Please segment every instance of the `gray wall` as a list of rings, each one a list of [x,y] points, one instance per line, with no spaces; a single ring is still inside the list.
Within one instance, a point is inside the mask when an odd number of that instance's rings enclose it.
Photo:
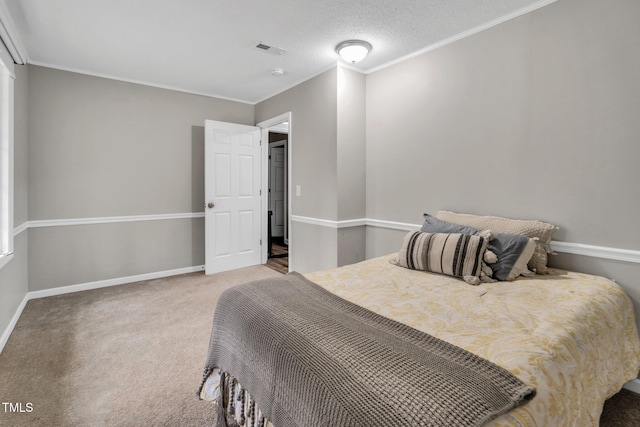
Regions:
[[[640,250],[640,227],[635,226],[640,215],[640,168],[636,167],[640,154],[640,83],[640,34],[638,1],[560,0],[533,12],[399,64],[368,75],[366,83],[367,123],[367,217],[377,219],[420,224],[422,213],[446,209],[473,213],[546,220],[562,227],[554,236],[554,240],[636,250]],[[403,233],[370,227],[367,231],[367,256],[373,256],[399,249]],[[640,269],[636,263],[622,266],[611,265],[588,269],[618,280],[639,303],[636,278]],[[555,266],[596,266],[600,261],[585,261],[563,255],[550,260]]]
[[[267,120],[290,111],[292,115],[289,149],[292,156],[292,167],[289,172],[293,190],[291,196],[291,215],[336,220],[338,215],[337,198],[337,71],[333,68],[282,93],[257,104],[255,108],[256,123]],[[337,238],[335,229],[293,221],[289,238],[290,249],[289,258],[290,268],[297,271],[306,272],[335,267],[337,263]],[[295,189],[297,185],[301,185],[301,196],[296,196]]]
[[[15,66],[16,79],[14,85],[14,225],[16,228],[28,220],[28,208],[27,204],[28,194],[28,143],[27,89],[28,69],[24,66]],[[0,270],[0,335],[4,333],[18,307],[28,292],[28,243],[27,232],[25,230],[14,238],[14,258]]]
[[[28,190],[29,186],[28,179],[28,128],[29,124],[28,111],[28,82],[29,70],[28,66],[15,65],[16,79],[14,83],[14,191],[14,227],[19,226],[28,220]]]
[[[366,82],[365,75],[339,66],[336,71],[338,76],[337,87],[337,172],[338,190],[337,194],[338,220],[360,219],[366,217],[366,113]],[[344,229],[339,229],[337,239],[337,265],[341,266],[364,260],[366,255],[366,226]]]
[[[282,93],[257,104],[255,108],[255,121],[258,123],[288,112],[292,112],[292,123],[290,149],[293,157],[291,175],[294,191],[292,195],[292,214],[296,215],[333,220],[337,219],[337,185],[336,168],[337,148],[336,144],[337,124],[337,70],[333,68]],[[301,185],[301,196],[295,196],[295,185]]]
[[[256,122],[267,120],[290,111],[292,115],[290,150],[292,154],[292,168],[290,175],[293,190],[291,215],[334,221],[364,218],[366,210],[365,137],[365,75],[338,66],[297,86],[256,105]],[[330,268],[363,260],[365,256],[366,242],[365,227],[339,229],[294,221],[290,235],[290,267],[296,271],[307,272]],[[295,196],[295,187],[301,185],[301,196]]]
[[[203,211],[203,188],[204,119],[210,119],[247,124],[254,124],[254,109],[252,105],[172,91],[29,65],[29,191],[28,200],[30,221],[197,212]],[[204,263],[203,218],[57,227],[33,228],[29,230],[29,273],[30,291],[200,265]]]
[[[345,220],[363,218],[366,214],[366,124],[365,120],[366,114],[366,91],[365,75],[342,67],[338,67],[337,96],[337,131],[336,135],[337,151],[337,178],[338,184],[337,197],[337,220]]]
[[[367,215],[371,218],[420,223],[422,213],[445,209],[547,220],[562,227],[554,237],[558,240],[639,250],[640,227],[629,227],[640,215],[640,180],[640,170],[636,164],[640,154],[640,86],[637,79],[640,74],[640,27],[636,21],[640,13],[640,1],[618,0],[615,7],[608,1],[561,0],[523,16],[402,63],[367,76]]]

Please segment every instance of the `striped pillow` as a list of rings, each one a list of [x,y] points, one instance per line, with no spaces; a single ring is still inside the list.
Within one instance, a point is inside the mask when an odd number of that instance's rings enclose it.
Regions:
[[[471,285],[479,285],[483,256],[487,246],[487,241],[484,237],[457,233],[429,233],[417,231],[407,233],[404,239],[402,247],[398,255],[398,265],[410,269],[434,272],[461,278]]]

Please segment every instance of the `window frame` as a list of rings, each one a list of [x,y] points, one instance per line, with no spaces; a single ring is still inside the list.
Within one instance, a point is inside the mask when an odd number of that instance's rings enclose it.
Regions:
[[[14,127],[14,87],[15,73],[13,59],[4,44],[0,42],[0,270],[13,258],[14,244]]]

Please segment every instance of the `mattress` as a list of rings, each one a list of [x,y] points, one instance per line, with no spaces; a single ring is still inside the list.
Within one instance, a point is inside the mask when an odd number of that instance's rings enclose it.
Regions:
[[[618,392],[624,383],[636,378],[640,367],[640,345],[632,303],[620,286],[602,277],[554,269],[547,275],[472,286],[452,277],[402,268],[394,264],[396,253],[340,268],[307,274],[307,278],[342,298],[453,344],[480,356],[506,369],[537,390],[536,397],[528,403],[490,422],[488,426],[597,426],[605,400]]]
[[[344,299],[455,345],[484,358],[509,371],[525,383],[536,388],[536,395],[531,401],[489,422],[486,426],[598,426],[604,401],[619,391],[623,384],[635,378],[640,370],[640,344],[632,303],[621,287],[609,280],[601,277],[551,268],[550,274],[519,278],[511,282],[486,283],[472,286],[459,279],[443,275],[407,269],[394,264],[396,253],[351,265],[305,275],[308,279]],[[253,402],[249,390],[244,390],[241,384],[234,384],[234,389],[222,393],[246,397],[242,401],[234,403],[236,420],[245,413],[255,415],[243,418],[242,426],[272,426],[260,411],[259,402]],[[216,401],[220,391],[220,373],[214,373],[205,382],[200,395],[204,399]]]

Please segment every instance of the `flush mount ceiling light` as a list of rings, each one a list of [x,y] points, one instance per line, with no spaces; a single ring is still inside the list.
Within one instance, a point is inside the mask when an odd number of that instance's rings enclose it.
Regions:
[[[364,59],[369,52],[372,48],[371,44],[365,41],[359,40],[348,40],[342,42],[336,46],[336,52],[346,61],[354,64]]]

